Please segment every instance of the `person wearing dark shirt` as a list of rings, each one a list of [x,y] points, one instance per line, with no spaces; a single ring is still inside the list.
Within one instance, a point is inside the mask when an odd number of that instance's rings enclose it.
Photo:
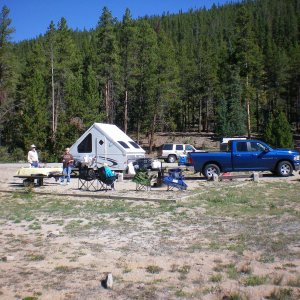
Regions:
[[[73,157],[70,153],[70,148],[66,148],[64,153],[62,157],[63,169],[63,175],[62,175],[60,180],[60,184],[64,184],[65,178],[67,182],[65,183],[70,184],[70,176],[72,169],[72,165],[74,161],[74,159]]]

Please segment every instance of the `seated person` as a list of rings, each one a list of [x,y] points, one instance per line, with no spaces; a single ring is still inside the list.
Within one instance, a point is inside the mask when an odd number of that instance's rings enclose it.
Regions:
[[[103,165],[105,172],[106,177],[111,177],[115,176],[115,172],[110,169],[107,164],[108,163],[104,163]]]
[[[113,190],[114,188],[114,182],[117,178],[116,174],[110,169],[106,163],[104,163],[102,167],[98,169],[98,179],[104,183],[104,184],[109,185],[110,185]]]

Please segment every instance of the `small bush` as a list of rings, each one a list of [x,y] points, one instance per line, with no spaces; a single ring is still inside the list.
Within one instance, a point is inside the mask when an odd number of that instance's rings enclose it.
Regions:
[[[152,274],[156,274],[160,273],[161,270],[162,272],[162,268],[158,267],[160,266],[153,265],[149,265],[151,266],[147,266],[146,270],[147,272]]]
[[[11,160],[11,158],[9,152],[8,153],[8,148],[6,147],[1,146],[0,149],[0,156],[1,162],[10,162]]]
[[[11,157],[12,161],[16,161],[16,162],[20,161],[24,161],[25,159],[25,155],[23,150],[19,148],[17,148],[13,150],[11,154]]]
[[[266,299],[279,300],[290,300],[294,299],[293,296],[292,289],[287,289],[283,288],[285,289],[277,289],[273,291],[272,291],[270,295],[266,297]]]
[[[15,162],[24,161],[26,157],[25,156],[24,151],[20,148],[15,148],[11,153],[7,147],[0,146],[0,161],[3,162]]]
[[[258,276],[254,275],[252,276],[247,276],[249,277],[245,278],[244,283],[245,286],[253,286],[262,285],[266,283],[267,279],[267,277],[265,276]]]
[[[27,256],[27,257],[29,261],[41,261],[45,259],[45,256],[41,254],[35,254],[33,253]]]
[[[215,274],[217,275],[213,275],[210,277],[210,281],[216,283],[217,282],[221,282],[222,278],[222,275],[220,274]]]

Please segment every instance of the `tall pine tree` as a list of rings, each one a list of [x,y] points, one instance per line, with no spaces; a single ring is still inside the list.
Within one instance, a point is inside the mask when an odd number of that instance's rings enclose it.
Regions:
[[[115,112],[118,100],[119,78],[120,69],[119,68],[120,64],[119,49],[116,36],[115,27],[116,21],[107,7],[104,7],[97,26],[96,31],[97,60],[98,67],[97,74],[101,94],[103,101],[104,110],[106,115],[106,121],[109,123],[115,123]]]

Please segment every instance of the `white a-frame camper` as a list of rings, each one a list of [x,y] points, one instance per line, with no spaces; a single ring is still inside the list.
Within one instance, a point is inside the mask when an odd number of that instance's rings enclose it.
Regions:
[[[128,163],[135,161],[136,159],[145,157],[145,151],[127,135],[115,125],[102,123],[95,123],[70,147],[70,152],[76,161],[82,162],[87,158],[94,159],[96,164],[100,164],[107,163],[110,168],[114,170],[118,170],[122,171],[127,169]]]

